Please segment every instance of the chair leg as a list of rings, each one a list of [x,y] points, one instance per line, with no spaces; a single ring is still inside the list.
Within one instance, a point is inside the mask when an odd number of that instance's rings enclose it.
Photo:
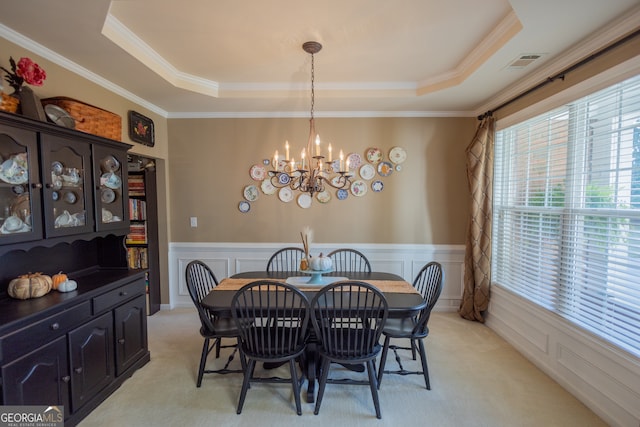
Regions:
[[[209,338],[205,338],[202,350],[197,380],[197,387],[200,387],[201,385],[202,380],[205,368],[207,358],[209,351],[209,344],[210,340]]]
[[[378,371],[377,386],[378,390],[380,388],[381,382],[383,375],[390,343],[390,337],[386,335],[385,334],[385,339],[380,362]]]
[[[377,418],[381,420],[381,413],[378,395],[378,387],[377,380],[375,376],[375,369],[374,364],[372,359],[367,362],[367,368],[370,386],[372,396],[375,408]]]
[[[314,413],[316,415],[318,415],[327,382],[330,365],[330,360],[327,358],[323,358],[322,363],[321,372],[321,376],[319,384],[318,393],[315,406]]]
[[[415,360],[416,360],[416,341],[415,339],[411,339],[410,341],[412,354],[412,359]]]
[[[298,415],[302,415],[301,407],[300,394],[300,385],[298,381],[296,365],[294,360],[290,358],[289,362],[291,379],[293,392],[296,405],[296,410]]]
[[[241,391],[237,408],[237,414],[241,414],[241,413],[249,386],[251,377],[252,378],[256,363],[255,359],[249,359],[248,363],[247,368],[244,373],[244,377]]]
[[[418,342],[420,354],[420,356],[422,364],[423,373],[427,390],[431,390],[427,363],[427,358],[423,340],[419,338]]]
[[[216,342],[216,358],[219,358],[220,356],[221,344],[222,338],[218,338]]]

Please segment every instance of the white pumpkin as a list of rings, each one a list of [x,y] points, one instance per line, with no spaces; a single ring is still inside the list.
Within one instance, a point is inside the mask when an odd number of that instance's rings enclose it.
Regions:
[[[57,290],[60,292],[69,292],[74,290],[77,289],[77,282],[74,280],[69,279],[60,283],[58,286]]]
[[[328,270],[332,268],[332,259],[328,257],[324,257],[322,253],[317,257],[310,257],[309,267],[313,270],[319,271]]]

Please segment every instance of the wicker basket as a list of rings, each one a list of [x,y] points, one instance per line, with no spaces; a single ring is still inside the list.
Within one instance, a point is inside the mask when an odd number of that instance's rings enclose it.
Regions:
[[[0,102],[0,110],[5,111],[11,113],[16,113],[20,102],[18,98],[8,95],[4,93],[0,93],[1,97]]]
[[[47,98],[42,100],[42,105],[53,104],[63,109],[68,112],[70,116],[74,118],[76,122],[75,128],[81,131],[115,140],[120,141],[122,137],[122,121],[120,116],[116,114],[71,98],[63,97]]]

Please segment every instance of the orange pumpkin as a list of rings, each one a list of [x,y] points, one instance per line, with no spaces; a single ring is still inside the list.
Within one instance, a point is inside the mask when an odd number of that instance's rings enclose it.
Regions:
[[[68,280],[68,276],[62,272],[60,272],[52,276],[52,286],[54,290],[57,290],[60,284]]]

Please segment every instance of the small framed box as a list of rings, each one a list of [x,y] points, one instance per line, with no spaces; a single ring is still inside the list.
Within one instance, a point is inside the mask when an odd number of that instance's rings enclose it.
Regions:
[[[130,110],[128,114],[129,126],[129,136],[131,140],[149,146],[154,146],[155,142],[154,137],[154,125],[151,119],[137,112]]]

